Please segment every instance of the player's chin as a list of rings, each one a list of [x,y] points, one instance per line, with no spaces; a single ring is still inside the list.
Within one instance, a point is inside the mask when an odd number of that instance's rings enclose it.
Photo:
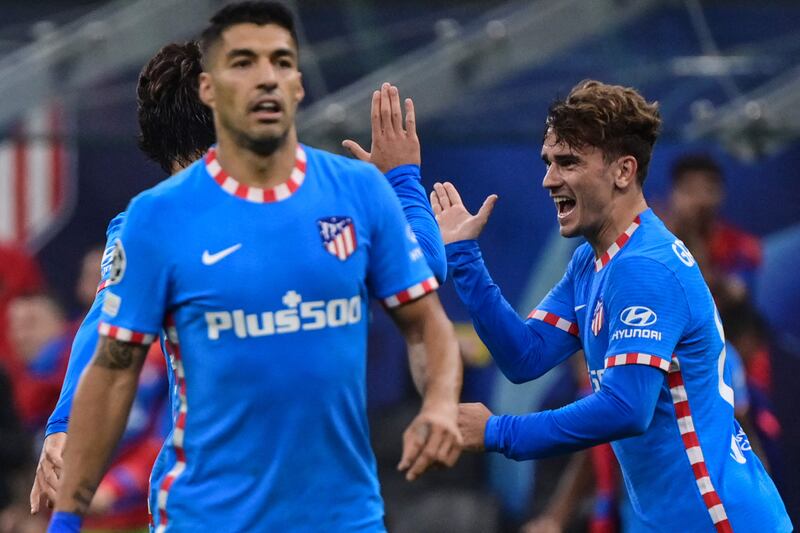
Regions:
[[[570,238],[575,237],[580,235],[580,226],[577,221],[575,217],[571,216],[563,218],[558,217],[559,230],[561,237]]]

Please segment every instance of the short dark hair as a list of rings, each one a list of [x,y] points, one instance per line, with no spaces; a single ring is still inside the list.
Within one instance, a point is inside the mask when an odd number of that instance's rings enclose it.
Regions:
[[[221,9],[210,19],[209,24],[203,31],[199,41],[204,61],[204,65],[210,49],[220,38],[223,32],[232,26],[239,24],[250,23],[261,26],[269,24],[275,24],[287,30],[290,34],[296,46],[298,46],[298,40],[293,16],[290,10],[282,4],[275,2],[251,1],[244,1],[227,5]]]
[[[59,295],[48,288],[40,288],[25,291],[11,298],[11,301],[19,301],[24,300],[28,301],[33,300],[42,300],[48,303],[59,317],[66,318],[65,307],[64,301]]]
[[[703,153],[685,155],[675,160],[671,167],[671,178],[673,185],[679,184],[689,173],[693,172],[705,174],[711,179],[719,184],[723,183],[723,173],[721,168],[714,158],[707,154]]]
[[[545,135],[552,130],[557,142],[564,142],[571,147],[580,148],[588,145],[602,150],[606,162],[625,155],[632,155],[638,162],[637,179],[641,185],[645,180],[654,145],[660,132],[661,120],[657,102],[648,102],[633,88],[606,84],[593,80],[584,80],[573,87],[566,99],[555,101],[549,108],[545,126]]]
[[[174,162],[185,166],[196,160],[216,141],[212,111],[200,101],[198,93],[199,75],[202,71],[199,46],[194,41],[182,44],[173,43],[165,46],[145,65],[140,74],[137,89],[138,118],[140,130],[138,145],[147,157],[159,164],[168,174],[172,174]]]

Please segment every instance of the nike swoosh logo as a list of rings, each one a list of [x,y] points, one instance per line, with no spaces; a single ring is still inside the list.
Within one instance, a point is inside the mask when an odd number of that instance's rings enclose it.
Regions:
[[[587,304],[584,304],[573,307],[576,312],[577,311],[585,307],[586,307]]]
[[[202,255],[202,263],[207,266],[210,266],[215,264],[236,251],[243,245],[239,243],[213,254],[209,253],[209,251],[205,250]]]

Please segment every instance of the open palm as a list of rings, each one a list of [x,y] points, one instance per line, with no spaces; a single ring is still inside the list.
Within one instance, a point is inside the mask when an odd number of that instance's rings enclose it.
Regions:
[[[493,194],[487,197],[477,214],[473,215],[467,210],[455,186],[450,182],[434,184],[434,189],[430,195],[431,204],[445,244],[463,240],[477,239],[487,222],[497,200],[497,195]]]

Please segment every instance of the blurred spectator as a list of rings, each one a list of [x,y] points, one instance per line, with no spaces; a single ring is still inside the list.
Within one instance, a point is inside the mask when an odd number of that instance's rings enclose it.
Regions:
[[[40,430],[44,425],[57,400],[69,358],[69,353],[75,328],[68,325],[62,308],[53,296],[44,292],[35,292],[15,297],[8,305],[7,320],[10,345],[16,357],[17,375],[14,379],[14,396],[19,415],[25,427],[31,431]]]
[[[79,275],[75,289],[75,296],[80,308],[81,320],[94,301],[98,288],[101,279],[100,274],[100,266],[104,249],[102,245],[97,245],[87,250],[82,258]]]
[[[44,517],[32,517],[29,513],[26,488],[30,485],[30,476],[33,466],[33,448],[30,435],[23,429],[14,407],[11,383],[8,375],[0,365],[0,533],[42,533],[46,528],[47,524]]]
[[[721,167],[709,155],[693,154],[679,158],[673,164],[671,173],[672,187],[668,210],[664,219],[672,232],[684,242],[695,257],[714,296],[718,307],[722,310],[745,300],[751,291],[756,271],[762,260],[761,246],[758,238],[735,227],[721,218],[719,212],[725,197],[724,179]]]
[[[9,368],[11,356],[11,351],[8,341],[8,332],[6,314],[9,301],[15,297],[24,293],[28,293],[42,289],[43,285],[43,279],[38,263],[22,249],[11,245],[0,244],[0,364],[6,365],[13,383],[15,375],[13,370]]]

